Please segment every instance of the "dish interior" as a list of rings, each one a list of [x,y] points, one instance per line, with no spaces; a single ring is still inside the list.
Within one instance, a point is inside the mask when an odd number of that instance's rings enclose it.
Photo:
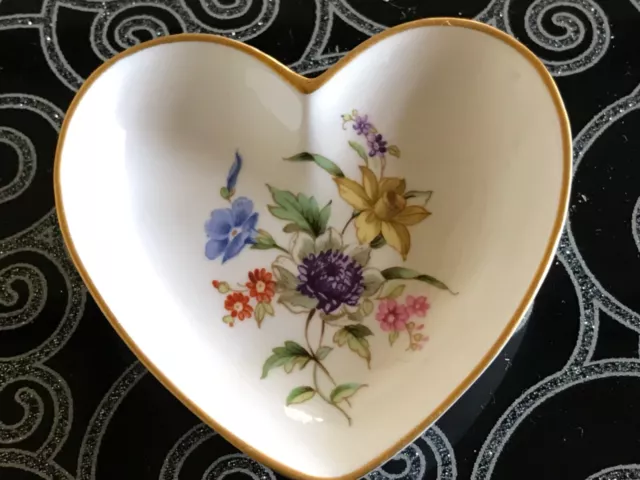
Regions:
[[[329,478],[347,474],[373,460],[440,408],[482,361],[499,338],[505,338],[532,297],[561,215],[567,173],[561,114],[548,85],[530,59],[500,39],[482,32],[460,27],[432,26],[412,29],[387,37],[346,64],[326,83],[308,96],[254,56],[226,45],[199,40],[179,41],[142,49],[113,63],[84,92],[67,126],[59,164],[60,199],[70,239],[94,287],[126,335],[191,404],[261,454],[306,475]],[[274,315],[265,314],[259,329],[254,317],[225,323],[227,292],[214,288],[211,281],[228,282],[231,288],[245,289],[249,271],[264,267],[269,273],[282,250],[245,248],[228,260],[206,258],[207,223],[215,209],[231,208],[221,194],[238,151],[243,161],[231,201],[248,197],[258,215],[257,225],[288,251],[296,233],[282,231],[287,222],[271,214],[274,197],[268,187],[315,197],[320,207],[332,202],[328,226],[340,231],[355,210],[339,193],[335,178],[314,162],[282,160],[306,151],[334,161],[346,177],[362,185],[365,161],[349,142],[370,146],[354,127],[354,108],[399,150],[400,159],[387,152],[385,176],[406,179],[407,190],[433,191],[425,207],[432,215],[409,227],[411,246],[406,259],[389,244],[372,250],[369,266],[382,270],[399,265],[435,277],[452,291],[419,281],[396,282],[405,286],[396,303],[424,295],[430,305],[425,317],[415,316],[424,337],[421,350],[412,350],[410,336],[403,329],[392,343],[379,317],[380,291],[372,299],[375,308],[359,324],[366,326],[370,361],[333,337],[340,327],[324,326],[323,343],[333,349],[323,362],[338,384],[353,382],[366,386],[341,404],[352,421],[319,397],[286,406],[286,397],[295,387],[312,385],[312,366],[272,369],[262,380],[263,366],[275,349],[290,340],[306,348],[305,314],[293,313],[273,298]],[[317,315],[308,330],[309,342],[317,347],[323,321]],[[346,230],[341,242],[358,245],[355,221]],[[380,155],[365,159],[378,175]],[[320,386],[330,393],[333,387],[321,371]]]

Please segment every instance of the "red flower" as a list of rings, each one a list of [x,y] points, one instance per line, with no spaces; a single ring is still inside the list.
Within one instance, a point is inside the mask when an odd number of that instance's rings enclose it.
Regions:
[[[231,316],[242,321],[247,318],[250,318],[253,312],[253,308],[249,305],[250,297],[238,292],[233,292],[228,295],[225,300],[225,309],[229,310]]]
[[[249,294],[251,297],[255,297],[258,302],[262,302],[269,303],[275,294],[275,284],[272,273],[266,271],[263,267],[262,269],[256,269],[248,273],[249,279],[250,281],[246,283],[246,286],[249,290]]]

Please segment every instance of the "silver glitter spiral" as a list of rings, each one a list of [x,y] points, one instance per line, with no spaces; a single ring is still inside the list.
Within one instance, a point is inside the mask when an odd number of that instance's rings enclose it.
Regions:
[[[72,475],[54,461],[25,450],[9,449],[0,449],[0,467],[8,467],[18,469],[32,473],[39,478],[46,480],[74,480]]]
[[[219,435],[204,424],[199,424],[192,428],[178,440],[166,457],[159,476],[159,480],[179,480],[183,464],[193,451],[205,442]],[[207,469],[202,476],[202,480],[221,480],[229,475],[242,474],[254,480],[276,480],[275,474],[271,470],[243,454],[238,453],[223,456],[216,459]]]
[[[215,460],[204,473],[202,480],[222,480],[228,476],[240,473],[253,480],[276,480],[275,474],[269,469],[252,459],[243,454],[238,453],[222,456]]]
[[[47,391],[52,404],[52,420],[47,437],[37,450],[38,454],[44,458],[51,458],[55,456],[66,440],[71,426],[72,411],[71,394],[67,384],[57,373],[45,366],[33,366],[25,364],[18,364],[9,369],[3,361],[0,365],[0,394],[6,391],[7,387],[12,384],[25,384],[14,394],[14,399],[23,410],[23,416],[19,421],[13,424],[0,423],[0,443],[14,443],[30,437],[42,422],[44,410],[44,402],[37,391],[28,385],[39,386]]]
[[[424,478],[428,464],[420,445],[424,443],[432,452],[436,462],[437,480],[455,480],[457,476],[457,471],[454,451],[447,437],[437,425],[433,425],[419,437],[418,441],[408,446],[391,460],[391,462],[404,462],[404,469],[396,473],[389,472],[385,466],[380,467],[367,475],[365,480],[416,480]]]
[[[51,335],[40,344],[31,348],[26,347],[24,352],[8,357],[0,357],[0,377],[16,365],[24,366],[41,362],[49,358],[63,347],[77,326],[84,308],[86,297],[86,290],[77,273],[66,255],[57,227],[54,215],[50,214],[45,219],[32,226],[27,230],[8,240],[0,243],[0,251],[9,254],[21,251],[27,251],[37,254],[54,267],[63,278],[67,289],[67,302],[63,317],[56,320],[55,328]],[[38,308],[36,299],[40,295],[34,286],[34,295],[32,302],[36,303],[31,305],[26,312],[22,312],[23,316],[17,318],[18,322],[27,320],[33,310]],[[54,242],[49,244],[51,231],[55,232]],[[10,320],[15,325],[16,318]]]
[[[586,480],[640,480],[640,464],[630,464],[628,465],[621,465],[604,469],[588,477]]]
[[[605,13],[599,5],[592,0],[537,0],[529,6],[525,15],[525,28],[530,38],[539,45],[549,50],[560,52],[567,51],[580,45],[585,38],[587,29],[582,19],[570,11],[565,12],[557,10],[563,7],[568,7],[582,12],[590,24],[592,32],[592,39],[586,50],[575,57],[560,61],[545,60],[545,64],[551,73],[556,76],[568,75],[583,71],[599,61],[608,48],[611,37],[610,29]],[[553,10],[551,17],[551,22],[565,31],[560,35],[554,36],[543,26],[543,18]]]
[[[40,38],[41,47],[45,55],[48,64],[53,72],[64,85],[74,91],[78,89],[84,80],[71,66],[67,61],[58,43],[56,30],[58,10],[62,4],[54,0],[45,0],[39,20]]]
[[[592,35],[590,43],[585,50],[573,57],[558,61],[541,58],[552,75],[557,76],[571,75],[585,70],[596,64],[608,49],[612,37],[607,17],[601,7],[593,0],[536,0],[527,9],[524,20],[525,28],[528,36],[539,46],[551,51],[560,52],[569,51],[582,44],[586,36],[587,28],[582,18],[570,11],[558,11],[562,8],[578,10],[582,13],[591,26]],[[492,25],[510,34],[515,36],[509,17],[509,12],[512,0],[493,0],[482,12],[476,16],[476,20]],[[551,18],[552,23],[565,31],[559,35],[554,35],[543,26],[543,19],[552,9]]]
[[[14,400],[23,410],[22,418],[13,424],[4,423],[0,418],[0,443],[5,445],[20,442],[32,435],[36,430],[42,421],[44,409],[44,404],[42,398],[38,395],[36,391],[28,387],[20,387],[14,395]],[[0,390],[0,396],[5,389],[9,384],[4,384]]]
[[[640,199],[639,197],[633,210],[631,222],[632,235],[637,248],[640,253]]]
[[[136,361],[126,369],[120,377],[116,380],[98,406],[90,421],[81,444],[77,472],[77,480],[92,480],[96,478],[97,462],[99,449],[104,435],[112,417],[129,391],[134,388],[147,372],[140,362]]]
[[[403,462],[404,468],[399,473],[391,473],[383,466],[378,468],[365,477],[368,480],[404,480],[419,479],[423,478],[427,465],[424,454],[416,444],[411,444],[404,449],[392,459],[393,463]]]
[[[322,71],[335,64],[347,51],[326,52],[325,50],[332,29],[334,18],[338,18],[355,29],[370,36],[383,31],[386,27],[363,16],[352,7],[347,0],[316,0],[316,17],[321,21],[316,21],[311,39],[300,59],[289,66],[291,69],[303,75],[308,75]]]
[[[169,35],[169,30],[166,24],[160,21],[156,18],[148,15],[136,15],[136,16],[128,18],[119,23],[115,28],[115,41],[123,48],[128,48],[140,43],[140,40],[135,36],[136,32],[143,31],[147,32],[152,37],[156,37]]]
[[[227,4],[223,4],[218,0],[200,0],[200,3],[205,11],[215,18],[220,19],[230,19],[239,18],[246,14],[253,3],[253,0],[234,0],[233,3]]]
[[[18,168],[15,177],[8,183],[0,187],[0,204],[16,198],[22,194],[30,185],[35,175],[36,167],[36,151],[34,146],[30,139],[22,133],[12,128],[6,127],[0,127],[0,142],[8,145],[16,151],[18,162]]]
[[[101,59],[106,60],[119,52],[141,42],[131,32],[142,29],[151,33],[155,37],[169,34],[169,28],[163,21],[149,14],[141,14],[129,12],[131,5],[125,4],[121,6],[115,5],[106,5],[103,9],[99,10],[91,26],[90,41],[93,50]],[[136,6],[150,6],[164,10],[172,14],[183,30],[187,32],[187,26],[180,14],[186,15],[186,11],[178,12],[167,6],[154,2],[142,2]],[[116,45],[111,44],[107,34],[117,18],[119,23],[113,25]]]
[[[140,42],[132,34],[134,30],[144,29],[156,37],[168,34],[169,30],[165,23],[148,12],[142,13],[127,12],[133,8],[145,7],[164,10],[173,16],[183,32],[200,33],[211,33],[230,37],[240,41],[246,41],[260,34],[270,27],[277,15],[280,0],[262,0],[262,7],[255,19],[239,28],[212,27],[194,13],[191,7],[180,0],[138,0],[134,2],[127,0],[114,0],[99,2],[88,0],[58,0],[69,8],[97,13],[91,28],[90,40],[93,50],[101,59],[106,60],[122,50]],[[252,4],[250,0],[236,0],[232,5],[223,5],[217,0],[202,0],[202,4],[210,18],[221,20],[228,20],[244,15]],[[116,17],[120,20],[115,27],[117,45],[110,45],[107,34]]]
[[[457,471],[455,455],[453,447],[444,433],[437,425],[431,427],[421,436],[426,442],[433,452],[436,459],[437,467],[437,480],[456,480],[457,476]]]
[[[198,424],[182,436],[171,449],[167,455],[160,472],[159,480],[179,480],[180,472],[185,461],[194,450],[206,441],[216,436],[218,434],[205,424]]]
[[[44,306],[47,293],[47,282],[42,272],[32,265],[21,263],[14,263],[0,270],[0,306],[9,307],[13,307],[17,305],[20,299],[18,293],[15,289],[16,282],[21,282],[27,286],[28,296],[23,306],[14,311],[0,312],[0,331],[5,330],[16,329],[33,321],[40,313]]]

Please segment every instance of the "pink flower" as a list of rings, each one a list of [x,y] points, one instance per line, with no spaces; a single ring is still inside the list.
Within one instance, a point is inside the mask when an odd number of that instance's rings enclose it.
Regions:
[[[389,299],[387,300],[382,300],[379,304],[376,318],[380,323],[381,329],[386,332],[391,331],[398,331],[403,330],[410,315],[408,309],[403,305],[399,305],[394,299]]]
[[[425,317],[428,309],[430,308],[430,304],[427,302],[427,298],[424,296],[417,297],[411,296],[406,296],[406,307],[410,315],[415,315],[421,317]]]

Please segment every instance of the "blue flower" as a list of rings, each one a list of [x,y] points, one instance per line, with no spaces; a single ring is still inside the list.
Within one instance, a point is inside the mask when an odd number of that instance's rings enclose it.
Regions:
[[[242,158],[237,150],[235,154],[235,159],[228,173],[226,187],[229,193],[234,191],[242,165]]]
[[[205,256],[212,261],[222,255],[222,263],[238,255],[246,245],[253,244],[257,232],[256,227],[258,219],[258,213],[253,211],[253,202],[245,197],[239,197],[232,202],[231,208],[217,209],[213,211],[210,218],[205,224],[205,231],[209,239],[205,247]]]

